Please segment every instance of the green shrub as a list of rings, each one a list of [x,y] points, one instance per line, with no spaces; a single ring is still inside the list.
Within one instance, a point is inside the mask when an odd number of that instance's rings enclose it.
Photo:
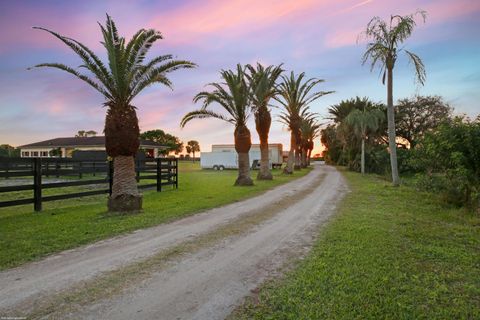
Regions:
[[[421,183],[426,184],[430,178],[430,184],[435,184],[443,199],[447,202],[456,205],[461,205],[473,210],[477,210],[480,206],[480,121],[479,117],[474,121],[461,117],[457,117],[451,121],[442,124],[437,130],[427,133],[415,149],[409,162],[413,169],[424,172],[425,176]],[[443,178],[435,181],[434,175],[442,176]]]

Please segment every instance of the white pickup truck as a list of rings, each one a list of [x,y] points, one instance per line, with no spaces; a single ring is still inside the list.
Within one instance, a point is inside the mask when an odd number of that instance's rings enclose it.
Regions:
[[[216,170],[233,169],[238,169],[238,156],[236,152],[201,152],[200,163],[202,169],[212,169]],[[250,151],[249,154],[250,168],[255,160],[257,160],[257,163],[260,159],[260,152],[256,151]]]

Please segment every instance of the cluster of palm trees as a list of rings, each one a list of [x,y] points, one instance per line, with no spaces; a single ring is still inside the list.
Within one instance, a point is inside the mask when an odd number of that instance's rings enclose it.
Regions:
[[[253,114],[255,118],[255,126],[259,136],[261,153],[260,168],[257,179],[262,180],[272,180],[269,163],[268,137],[272,119],[270,107],[270,100],[278,102],[282,108],[279,119],[288,126],[291,136],[291,145],[287,165],[284,172],[289,174],[293,173],[294,168],[299,169],[308,165],[308,159],[313,147],[313,141],[319,134],[320,125],[316,122],[316,114],[309,111],[309,104],[332,91],[315,91],[316,86],[324,81],[320,79],[305,79],[305,73],[297,75],[292,71],[289,76],[283,75],[282,65],[265,67],[258,63],[256,66],[238,64],[235,70],[221,70],[222,82],[210,83],[212,90],[198,93],[194,98],[194,102],[202,101],[202,107],[185,115],[181,121],[182,128],[190,121],[194,119],[215,118],[234,124],[234,134],[235,148],[238,154],[238,176],[234,185],[254,185],[250,175],[249,151],[251,147],[251,133],[247,126],[248,119]],[[220,107],[219,111],[212,110],[211,104]]]
[[[327,160],[339,164],[355,167],[356,160],[358,155],[357,151],[360,144],[360,170],[363,175],[365,172],[365,162],[366,144],[368,141],[368,146],[376,145],[379,141],[383,142],[386,131],[385,116],[385,106],[379,103],[375,103],[366,98],[357,97],[353,99],[345,100],[328,108],[331,120],[335,123],[327,126],[322,132],[322,142],[328,149],[326,154]]]

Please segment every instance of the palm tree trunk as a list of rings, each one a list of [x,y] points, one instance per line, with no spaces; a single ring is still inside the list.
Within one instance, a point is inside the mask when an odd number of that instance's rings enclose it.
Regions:
[[[269,154],[268,137],[271,124],[271,117],[270,113],[266,107],[258,109],[257,113],[255,115],[256,129],[258,133],[260,141],[260,147],[261,155],[260,164],[260,168],[259,172],[257,176],[257,180],[272,180],[273,178],[270,170],[269,161]]]
[[[238,164],[239,168],[237,180],[236,180],[234,185],[237,186],[249,186],[253,185],[253,181],[250,177],[250,166],[249,155],[248,151],[243,153],[238,153]]]
[[[110,212],[133,212],[141,210],[142,206],[142,197],[138,191],[136,177],[134,157],[132,156],[118,156],[114,158],[114,173],[113,178],[112,193],[108,201],[108,208]]]
[[[301,168],[301,149],[302,151],[301,143],[301,139],[299,129],[295,130],[296,134],[295,135],[295,161],[294,170],[300,170]]]
[[[294,170],[300,170],[301,168],[301,148],[299,148],[297,147],[295,151],[295,161]]]
[[[108,210],[111,212],[137,212],[141,210],[142,206],[142,196],[138,191],[135,168],[134,156],[138,150],[139,146],[139,134],[138,119],[135,110],[133,106],[125,106],[125,107],[109,104],[105,122],[105,145],[107,154],[114,159],[114,170],[112,190],[112,194],[108,200]]]
[[[387,107],[388,129],[389,147],[390,153],[390,157],[392,178],[392,182],[393,186],[400,186],[400,181],[399,177],[397,160],[396,143],[395,119],[394,117],[393,94],[393,66],[387,66],[387,74],[388,78],[387,83]]]
[[[268,143],[262,143],[262,141],[260,141],[261,160],[260,161],[260,170],[257,176],[257,180],[271,180],[274,178],[273,177],[270,170],[269,159],[269,150]]]
[[[301,166],[302,168],[306,168],[307,166],[307,152],[308,152],[307,148],[303,147],[305,148],[302,148],[301,161]]]
[[[361,173],[364,174],[365,174],[365,140],[362,136],[361,147]]]
[[[311,154],[313,150],[314,146],[314,144],[313,140],[310,140],[308,144],[308,151],[307,160],[307,164],[309,167],[311,160],[310,162],[311,158]]]
[[[249,129],[246,126],[242,125],[236,128],[234,134],[235,144],[235,148],[237,152],[238,156],[238,176],[235,182],[234,186],[249,186],[253,185],[253,181],[250,177],[250,172],[249,151],[251,147],[251,137]]]
[[[284,169],[283,173],[287,174],[291,174],[293,173],[294,161],[294,153],[296,148],[295,141],[294,133],[292,131],[291,133],[290,149],[289,151],[287,163],[286,167]]]

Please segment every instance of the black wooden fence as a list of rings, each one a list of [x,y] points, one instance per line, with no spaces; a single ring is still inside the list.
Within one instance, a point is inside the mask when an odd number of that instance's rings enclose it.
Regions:
[[[33,190],[33,197],[29,198],[0,201],[0,208],[19,205],[34,204],[34,211],[41,211],[43,202],[103,194],[111,194],[113,182],[113,161],[98,161],[76,160],[64,158],[6,158],[0,157],[0,194],[12,192]],[[136,171],[138,187],[142,189],[147,188],[155,188],[160,192],[163,186],[172,186],[178,189],[178,159],[170,158],[157,158],[157,159],[136,160]],[[94,190],[71,193],[66,193],[46,196],[42,196],[42,190],[47,189],[69,187],[73,186],[95,186]],[[50,178],[60,178],[72,181],[50,182],[42,182],[43,177]],[[15,184],[1,183],[2,180],[8,182],[10,178],[18,178]],[[140,184],[140,180],[154,180],[155,183]]]

